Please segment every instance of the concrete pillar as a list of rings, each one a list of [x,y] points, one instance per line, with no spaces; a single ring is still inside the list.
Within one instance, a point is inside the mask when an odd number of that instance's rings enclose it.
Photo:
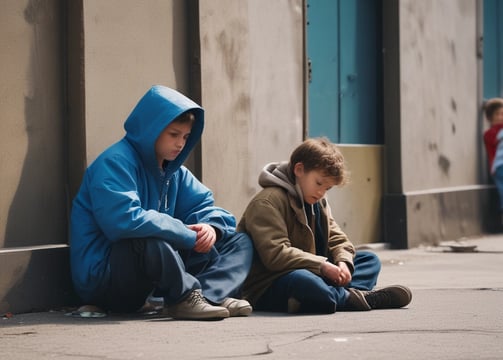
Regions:
[[[85,67],[86,151],[88,164],[106,148],[124,135],[123,122],[137,102],[151,85],[160,84],[174,88],[184,93],[188,93],[187,35],[186,22],[186,6],[183,0],[150,0],[146,3],[133,0],[84,0],[84,17],[85,47],[84,51]]]
[[[66,168],[67,164],[65,130],[65,57],[64,20],[64,9],[60,1],[25,1],[2,1],[0,15],[0,46],[3,50],[0,59],[0,114],[0,240],[0,313],[7,311],[26,310],[64,298],[69,288],[69,272],[54,271],[68,265],[65,249],[67,240],[67,205]]]
[[[450,240],[483,232],[491,203],[491,191],[487,185],[480,183],[481,156],[479,151],[481,138],[479,116],[480,99],[478,90],[480,73],[478,69],[477,48],[477,3],[473,1],[438,1],[430,0],[420,1],[405,0],[384,2],[384,54],[385,112],[387,175],[385,205],[385,239],[395,247],[409,247],[424,243],[435,244],[442,240]]]
[[[71,288],[68,252],[67,222],[71,201],[79,185],[84,169],[100,152],[123,136],[123,122],[139,99],[152,84],[161,84],[175,88],[184,93],[189,93],[187,3],[183,0],[151,0],[144,2],[129,0],[99,0],[51,1],[22,0],[2,2],[0,14],[0,44],[4,50],[0,59],[0,108],[2,115],[0,138],[0,274],[0,312],[10,311],[15,312],[68,304],[71,297]]]
[[[287,160],[290,153],[302,140],[303,122],[303,41],[302,0],[255,1],[213,0],[200,2],[201,64],[202,104],[206,111],[206,124],[202,142],[202,174],[204,182],[214,191],[217,204],[230,210],[239,218],[251,197],[260,189],[257,182],[259,171],[268,162]]]

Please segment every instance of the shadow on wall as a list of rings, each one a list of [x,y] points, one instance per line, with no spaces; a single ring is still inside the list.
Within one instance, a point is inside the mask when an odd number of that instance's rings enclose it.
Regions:
[[[64,27],[64,0],[29,0],[24,12],[24,19],[32,28],[29,65],[26,71],[27,87],[24,91],[26,132],[28,146],[18,186],[9,210],[4,241],[4,248],[60,244],[67,244],[67,212],[65,187],[67,170],[66,165],[64,109],[64,83],[65,79],[63,25]],[[17,311],[27,311],[52,302],[64,293],[68,295],[68,290],[61,288],[61,284],[70,282],[68,252],[66,248],[56,245],[53,249],[41,250],[21,249],[17,252],[2,253],[2,270],[4,279],[0,283],[0,291],[7,294],[0,297],[0,310]]]
[[[172,62],[174,69],[175,83],[178,84],[178,90],[190,98],[197,103],[201,105],[200,84],[200,65],[199,42],[199,14],[197,1],[191,0],[174,0],[172,4],[173,21],[171,30],[172,38]],[[190,154],[184,165],[201,181],[201,143],[199,142]]]

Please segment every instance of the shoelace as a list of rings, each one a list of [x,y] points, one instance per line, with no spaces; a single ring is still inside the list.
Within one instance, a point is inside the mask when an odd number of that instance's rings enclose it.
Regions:
[[[189,302],[191,306],[195,306],[197,304],[202,302],[205,303],[207,302],[200,291],[193,291],[189,296],[187,300],[187,302]]]
[[[373,290],[368,293],[366,299],[369,304],[372,308],[379,308],[386,304],[387,304],[388,307],[390,303],[391,305],[391,298],[390,294],[386,291],[382,290]]]

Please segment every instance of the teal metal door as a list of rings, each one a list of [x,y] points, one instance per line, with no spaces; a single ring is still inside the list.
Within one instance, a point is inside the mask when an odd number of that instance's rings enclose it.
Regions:
[[[373,0],[308,0],[307,5],[307,52],[309,67],[308,102],[308,136],[325,136],[338,143],[369,144],[379,144],[383,143],[381,59],[381,1]]]
[[[503,0],[484,0],[483,11],[484,26],[483,30],[484,34],[483,43],[483,62],[484,98],[487,99],[495,97],[503,97]]]

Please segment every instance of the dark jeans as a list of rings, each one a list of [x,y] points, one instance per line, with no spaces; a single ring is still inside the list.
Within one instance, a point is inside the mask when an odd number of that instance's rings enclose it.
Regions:
[[[343,310],[348,293],[345,288],[332,285],[319,276],[305,269],[295,270],[276,279],[273,283],[260,298],[255,306],[256,310],[282,312],[287,312],[288,298],[294,298],[301,303],[300,312],[311,313],[333,313],[336,309]],[[370,290],[374,288],[376,284],[381,265],[380,261],[376,255],[370,252],[364,251],[358,251],[354,259],[355,270],[352,276],[352,280],[347,287],[363,290]]]
[[[503,212],[503,165],[498,167],[497,167],[494,174],[493,175],[494,182],[497,188],[499,194],[500,202],[500,207],[502,214]]]
[[[125,239],[114,244],[111,250],[110,259],[110,280],[104,295],[96,302],[108,310],[119,312],[130,312],[138,310],[144,303],[149,294],[154,290],[156,296],[163,297],[166,305],[174,304],[183,300],[192,290],[201,289],[205,297],[211,302],[220,303],[227,297],[238,297],[242,284],[250,270],[253,254],[252,242],[246,234],[238,233],[230,237],[219,239],[209,253],[202,254],[191,251],[178,251],[163,240],[155,239]]]

